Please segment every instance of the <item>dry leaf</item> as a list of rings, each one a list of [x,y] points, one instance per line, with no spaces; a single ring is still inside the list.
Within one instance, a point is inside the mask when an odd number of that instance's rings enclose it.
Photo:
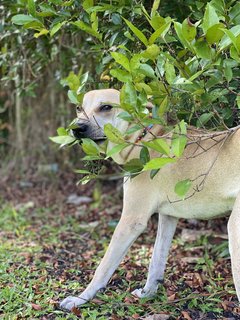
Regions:
[[[31,305],[34,310],[41,310],[41,306],[37,304],[32,303]]]
[[[181,311],[182,315],[183,315],[184,319],[191,320],[192,320],[192,319],[188,312],[184,311]]]
[[[73,307],[71,310],[71,312],[77,316],[81,316],[80,308],[79,310],[77,307]]]
[[[142,319],[146,320],[166,320],[170,318],[170,315],[168,314],[153,314],[155,315],[151,315],[145,318]]]

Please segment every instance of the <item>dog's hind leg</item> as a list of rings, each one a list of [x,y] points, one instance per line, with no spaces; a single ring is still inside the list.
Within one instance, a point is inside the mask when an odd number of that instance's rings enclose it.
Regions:
[[[159,214],[158,228],[157,235],[150,264],[149,269],[146,285],[141,289],[137,289],[132,292],[132,294],[140,298],[145,297],[149,297],[155,295],[157,291],[159,283],[163,279],[165,267],[169,251],[171,244],[175,231],[177,225],[178,219],[173,217]]]
[[[239,302],[240,302],[240,193],[239,193],[236,200],[234,205],[233,210],[229,219],[228,225],[229,247],[230,254],[231,258],[231,262],[233,277],[234,282]]]
[[[124,187],[124,203],[122,216],[115,230],[109,246],[100,264],[97,269],[91,282],[80,296],[76,297],[68,297],[61,302],[60,307],[65,309],[70,310],[75,306],[78,306],[93,298],[99,289],[104,288],[115,270],[123,259],[129,248],[136,239],[143,231],[146,227],[149,219],[156,207],[155,194],[150,192],[147,195],[144,189],[140,188],[135,188],[138,180],[138,177],[134,179]],[[136,193],[136,189],[139,191]]]

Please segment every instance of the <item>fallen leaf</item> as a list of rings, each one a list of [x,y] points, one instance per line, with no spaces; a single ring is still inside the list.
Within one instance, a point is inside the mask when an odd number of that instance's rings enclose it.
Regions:
[[[191,264],[195,264],[199,262],[201,258],[199,257],[184,257],[180,259],[182,260],[181,261],[184,263]]]
[[[130,303],[131,304],[136,302],[137,301],[133,298],[135,297],[127,297],[129,296],[125,297],[124,302],[126,303]]]
[[[151,315],[145,318],[142,319],[146,320],[166,320],[170,318],[170,315],[168,314],[154,314],[152,315]]]
[[[37,304],[32,303],[31,305],[34,310],[41,310],[41,306]]]
[[[175,292],[174,294],[173,294],[168,297],[168,301],[172,301],[175,300],[176,294]]]
[[[182,315],[183,315],[184,319],[191,320],[192,320],[192,319],[189,314],[189,313],[185,311],[181,311]]]
[[[80,308],[79,310],[77,307],[73,307],[71,310],[71,312],[77,316],[81,316]]]
[[[99,299],[95,298],[91,300],[91,302],[99,305],[106,303],[105,302]]]

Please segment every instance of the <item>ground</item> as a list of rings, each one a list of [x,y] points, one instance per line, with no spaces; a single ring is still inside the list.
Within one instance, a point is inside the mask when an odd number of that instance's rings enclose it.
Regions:
[[[77,178],[75,174],[58,174],[54,177],[44,176],[40,178],[34,177],[23,179],[2,179],[0,185],[0,319],[12,320],[17,319],[98,319],[107,319],[111,320],[134,319],[164,320],[169,319],[240,319],[240,314],[232,279],[226,232],[227,219],[220,219],[206,222],[188,221],[180,220],[168,261],[164,284],[160,286],[158,294],[154,299],[138,299],[129,294],[132,290],[143,285],[147,275],[147,269],[156,231],[157,216],[152,218],[145,233],[135,243],[127,256],[113,276],[105,292],[99,293],[93,301],[70,313],[60,310],[58,306],[60,300],[69,295],[77,294],[83,290],[93,275],[95,269],[106,249],[121,212],[121,181],[76,186]],[[89,196],[92,202],[79,204],[69,203],[69,195]]]

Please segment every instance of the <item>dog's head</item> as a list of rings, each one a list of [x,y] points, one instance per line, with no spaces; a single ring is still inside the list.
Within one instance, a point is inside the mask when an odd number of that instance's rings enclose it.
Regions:
[[[73,129],[73,134],[77,139],[86,138],[90,138],[95,141],[100,141],[105,139],[104,130],[104,125],[110,122],[113,126],[117,126],[121,130],[122,125],[118,122],[124,123],[117,116],[122,110],[116,106],[120,104],[120,92],[114,89],[102,89],[90,91],[84,95],[82,107],[77,109],[77,117],[78,119],[76,123],[77,128]]]

